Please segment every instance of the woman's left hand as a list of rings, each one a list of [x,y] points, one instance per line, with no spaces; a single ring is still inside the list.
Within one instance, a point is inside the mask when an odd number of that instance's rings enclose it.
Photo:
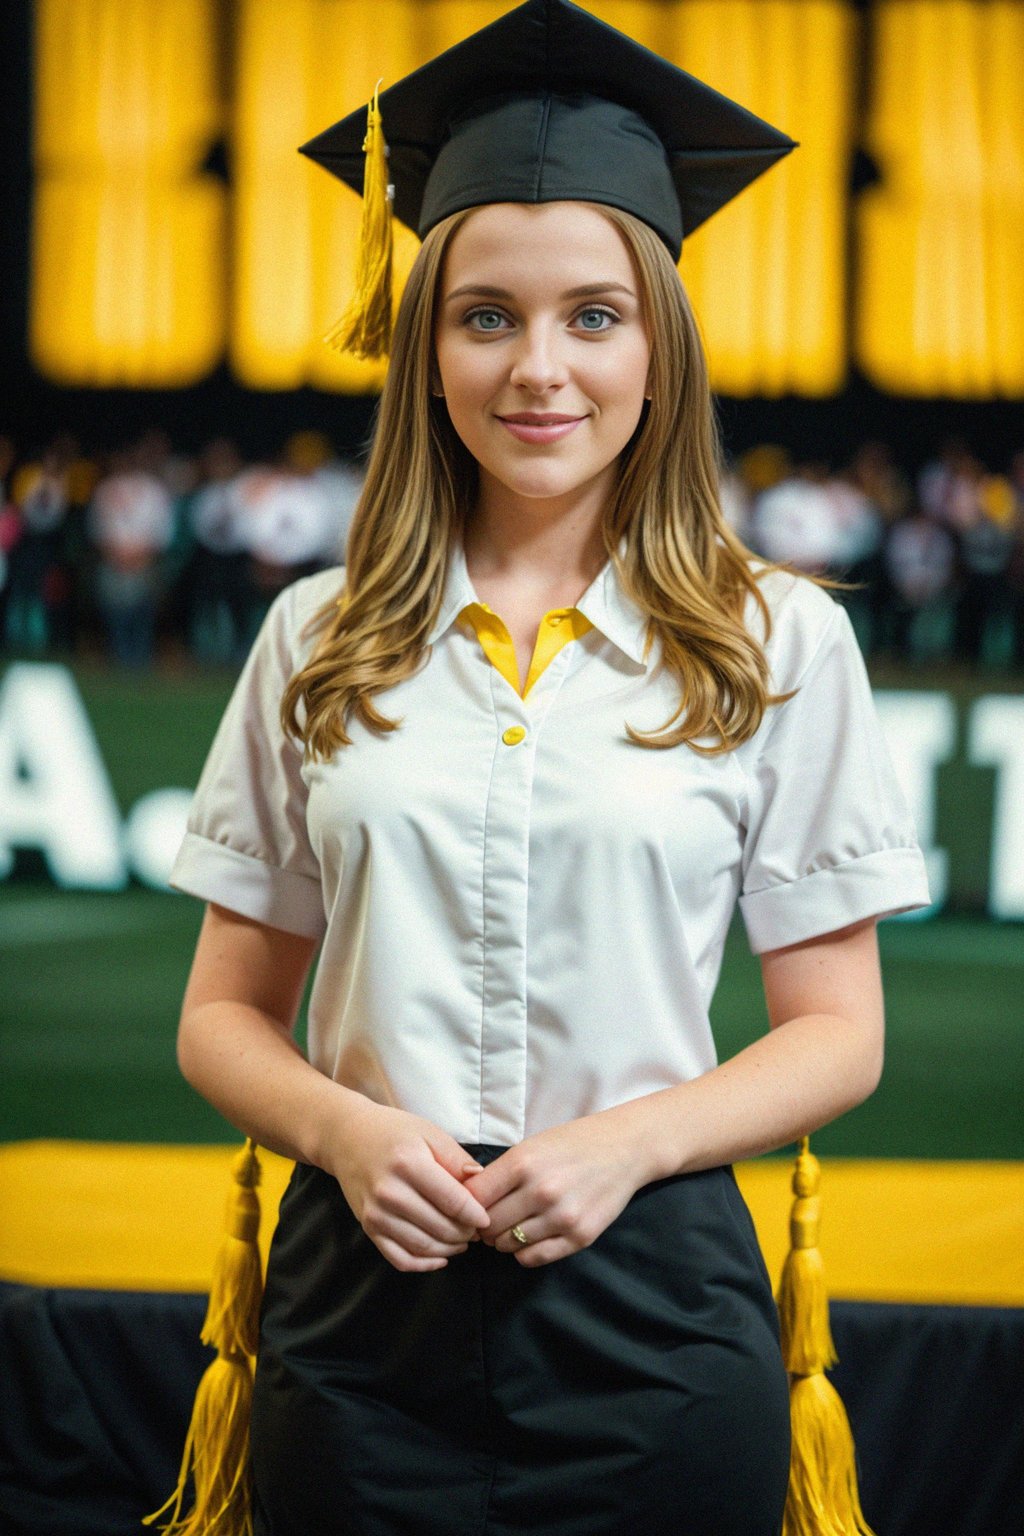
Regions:
[[[463,1181],[473,1196],[487,1209],[492,1223],[478,1239],[504,1252],[512,1253],[520,1264],[531,1268],[557,1260],[590,1245],[620,1213],[636,1190],[649,1180],[648,1163],[637,1127],[622,1107],[579,1118],[530,1136]],[[530,1241],[523,1246],[511,1233],[517,1223]]]

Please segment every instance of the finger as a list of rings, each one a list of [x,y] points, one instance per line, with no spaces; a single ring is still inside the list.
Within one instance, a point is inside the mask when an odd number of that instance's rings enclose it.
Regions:
[[[528,1208],[524,1208],[524,1199],[521,1191],[516,1191],[511,1195],[506,1197],[489,1206],[490,1225],[481,1235],[485,1241],[496,1242],[503,1234],[507,1235],[516,1223],[525,1221],[528,1217],[532,1220],[544,1220],[541,1216],[533,1216]]]
[[[513,1193],[523,1183],[523,1176],[510,1152],[505,1152],[491,1162],[479,1172],[469,1174],[465,1180],[465,1185],[488,1211],[492,1211],[495,1203]]]
[[[446,1266],[449,1260],[443,1256],[427,1256],[411,1255],[398,1244],[386,1237],[372,1240],[384,1258],[395,1268],[402,1271],[421,1272],[438,1269]]]
[[[521,1216],[518,1224],[529,1241],[525,1244],[520,1242],[513,1234],[512,1227],[518,1223],[512,1222],[502,1231],[496,1234],[494,1246],[504,1252],[519,1251],[543,1241],[552,1239],[558,1234],[555,1225],[543,1216]]]
[[[436,1238],[422,1229],[418,1224],[393,1216],[388,1216],[382,1221],[378,1220],[374,1225],[374,1231],[377,1236],[386,1236],[394,1241],[409,1254],[415,1256],[449,1256],[454,1253],[465,1251],[469,1242],[464,1238],[449,1241]]]
[[[425,1130],[425,1138],[433,1156],[439,1165],[458,1179],[464,1178],[471,1172],[482,1171],[482,1165],[458,1143],[435,1127],[428,1124]]]
[[[383,1217],[391,1225],[397,1222],[406,1227],[416,1229],[440,1244],[464,1244],[477,1232],[477,1228],[468,1224],[454,1222],[444,1216],[413,1190],[406,1186],[392,1194],[382,1189],[378,1197],[378,1206]]]
[[[432,1208],[458,1225],[485,1228],[491,1224],[488,1210],[470,1193],[469,1188],[432,1160],[429,1164],[421,1166],[410,1172],[410,1183]]]
[[[564,1258],[577,1251],[562,1238],[553,1237],[541,1242],[525,1246],[516,1244],[515,1260],[523,1267],[528,1268],[537,1267]]]

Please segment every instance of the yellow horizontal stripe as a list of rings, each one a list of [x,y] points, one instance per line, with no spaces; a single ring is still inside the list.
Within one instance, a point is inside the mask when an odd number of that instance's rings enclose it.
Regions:
[[[0,1145],[0,1278],[32,1284],[152,1291],[199,1292],[206,1290],[218,1241],[235,1148],[40,1141]],[[830,1294],[836,1299],[1024,1306],[1024,1164],[822,1159],[822,1249]],[[752,1212],[773,1285],[777,1282],[787,1246],[791,1163],[785,1159],[762,1159],[736,1166],[738,1182]],[[262,1244],[265,1258],[271,1229],[291,1164],[264,1152]]]

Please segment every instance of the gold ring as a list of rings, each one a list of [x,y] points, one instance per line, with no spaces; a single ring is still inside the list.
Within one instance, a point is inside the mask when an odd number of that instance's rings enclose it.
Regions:
[[[524,1245],[528,1244],[530,1240],[523,1231],[520,1225],[518,1224],[511,1229],[511,1234],[520,1244]]]

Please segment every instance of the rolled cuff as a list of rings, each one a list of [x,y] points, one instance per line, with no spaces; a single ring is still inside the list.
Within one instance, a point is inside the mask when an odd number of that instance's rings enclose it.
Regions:
[[[838,929],[871,916],[887,916],[931,906],[924,856],[917,846],[881,850],[805,876],[740,895],[739,904],[751,951],[756,954],[794,944]]]
[[[255,920],[286,931],[319,940],[324,936],[326,925],[320,880],[307,875],[274,867],[258,859],[195,833],[187,832],[173,864],[168,884],[174,889],[221,905]]]

